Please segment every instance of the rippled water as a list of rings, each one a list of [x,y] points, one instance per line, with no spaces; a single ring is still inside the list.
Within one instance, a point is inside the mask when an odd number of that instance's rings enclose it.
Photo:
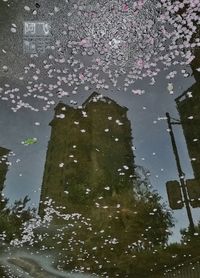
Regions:
[[[60,30],[61,26],[65,21],[64,12],[66,8],[64,3],[50,1],[49,6],[43,5],[28,4],[24,1],[1,1],[0,6],[0,154],[0,241],[1,245],[0,270],[0,277],[160,277],[199,277],[199,223],[200,191],[199,177],[200,173],[199,102],[200,98],[199,51],[197,46],[193,61],[189,64],[170,65],[164,69],[157,67],[160,71],[158,75],[135,80],[133,84],[116,73],[111,78],[118,79],[117,85],[107,75],[96,68],[90,68],[91,59],[87,57],[74,57],[69,51],[62,55],[64,35]],[[24,52],[23,44],[25,39],[23,31],[24,22],[48,22],[52,28],[50,39],[46,41],[47,45],[55,46],[38,55],[31,55]],[[83,73],[82,62],[88,70]],[[102,84],[110,84],[103,88]]]

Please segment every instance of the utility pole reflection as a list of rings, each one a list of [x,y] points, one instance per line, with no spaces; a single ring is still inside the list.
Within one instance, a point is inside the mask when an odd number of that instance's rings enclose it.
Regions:
[[[170,136],[173,150],[175,157],[178,173],[179,175],[180,185],[183,197],[183,200],[185,204],[186,209],[189,222],[190,226],[191,232],[194,232],[195,230],[192,214],[188,196],[187,189],[186,190],[185,176],[184,172],[182,170],[181,166],[180,159],[177,147],[173,130],[172,125],[179,124],[181,124],[180,121],[174,120],[176,121],[171,121],[171,118],[169,113],[166,113],[167,120],[169,131]]]

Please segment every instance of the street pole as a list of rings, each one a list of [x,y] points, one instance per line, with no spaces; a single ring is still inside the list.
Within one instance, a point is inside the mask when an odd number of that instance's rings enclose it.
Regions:
[[[167,120],[169,131],[170,136],[173,150],[175,157],[177,168],[179,176],[180,183],[184,200],[185,205],[190,226],[191,232],[195,233],[195,228],[192,215],[189,201],[187,193],[185,181],[183,172],[181,166],[179,155],[176,143],[175,138],[172,127],[173,123],[171,121],[170,114],[168,113],[166,113]]]

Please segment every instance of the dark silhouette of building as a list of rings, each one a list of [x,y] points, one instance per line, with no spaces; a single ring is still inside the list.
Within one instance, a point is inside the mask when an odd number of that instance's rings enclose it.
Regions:
[[[200,51],[196,51],[195,55],[195,59],[192,61],[191,66],[195,80],[196,82],[186,91],[176,99],[177,107],[180,114],[180,118],[188,149],[189,154],[191,159],[193,169],[195,178],[198,179],[200,178],[200,73],[196,70],[200,65]]]
[[[200,53],[198,50],[195,54],[195,59],[192,61],[191,66],[195,80],[196,82],[186,91],[177,98],[176,97],[177,108],[179,112],[180,116],[180,122],[182,126],[192,166],[194,174],[194,179],[186,181],[189,197],[194,208],[200,206],[200,72],[196,69],[200,67]]]
[[[54,118],[50,124],[52,128],[50,140],[48,146],[45,168],[41,193],[41,203],[48,197],[53,199],[57,205],[67,206],[71,201],[74,205],[85,204],[86,207],[91,205],[101,196],[110,196],[126,190],[132,190],[133,179],[134,175],[134,158],[132,148],[131,126],[127,116],[127,108],[122,107],[112,100],[95,93],[93,93],[80,108],[73,108],[60,102],[55,109],[55,114]],[[42,210],[42,203],[40,206],[40,214]]]
[[[6,164],[7,160],[7,156],[9,152],[10,151],[4,148],[0,147],[0,193],[3,189],[4,183],[6,178],[6,174],[8,169],[8,165]]]
[[[101,276],[106,274],[110,277],[135,277],[136,268],[139,273],[137,277],[141,277],[140,265],[141,257],[137,261],[133,260],[133,255],[146,250],[153,250],[157,246],[164,246],[167,242],[170,233],[169,228],[173,226],[173,220],[171,214],[161,202],[161,197],[155,192],[150,191],[147,173],[141,166],[140,170],[144,175],[139,174],[135,166],[132,147],[131,126],[127,116],[127,109],[119,105],[109,98],[93,93],[80,108],[75,108],[59,103],[55,109],[55,115],[50,125],[52,129],[48,147],[40,200],[39,215],[43,217],[49,205],[45,205],[46,198],[53,199],[56,210],[51,223],[47,230],[48,235],[46,243],[48,247],[58,251],[59,265],[64,269],[86,269]],[[79,218],[65,220],[65,215],[79,213]],[[54,237],[55,234],[59,235],[62,230],[62,236]],[[59,239],[59,245],[54,241]],[[98,263],[94,263],[95,259]]]

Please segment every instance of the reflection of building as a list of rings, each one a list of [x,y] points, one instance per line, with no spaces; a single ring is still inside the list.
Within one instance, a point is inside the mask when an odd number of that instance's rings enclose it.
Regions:
[[[194,173],[195,178],[200,178],[200,79],[198,75],[199,73],[194,70],[194,75],[197,82],[191,86],[186,92],[176,99],[178,110],[180,114],[180,118],[187,144],[190,157],[192,161],[192,165]]]
[[[48,209],[46,215],[51,222],[48,211],[50,205],[45,206],[44,202],[47,196],[55,201],[54,207],[61,206],[61,208],[56,208],[50,227],[44,230],[43,245],[48,250],[53,248],[57,255],[55,264],[59,263],[59,269],[71,269],[82,272],[86,271],[100,276],[115,277],[141,277],[141,257],[139,253],[144,254],[144,250],[153,251],[157,246],[161,247],[168,242],[169,230],[173,225],[171,215],[160,202],[161,198],[156,192],[151,192],[148,187],[149,183],[146,172],[140,174],[134,167],[134,158],[131,146],[131,131],[130,122],[127,118],[127,110],[108,98],[102,98],[97,94],[93,94],[81,107],[76,109],[60,103],[55,109],[55,116],[50,124],[52,128],[47,153],[40,201],[39,215],[44,217],[44,208]],[[79,213],[79,217],[73,217],[74,213]],[[72,218],[68,219],[68,213]]]
[[[3,189],[4,183],[6,176],[7,171],[8,169],[8,165],[6,164],[7,160],[7,156],[9,152],[10,151],[4,148],[0,147],[0,193]]]
[[[189,89],[176,99],[177,106],[180,116],[181,123],[185,137],[192,166],[195,180],[188,180],[187,182],[188,192],[190,196],[190,199],[200,198],[200,73],[195,69],[200,66],[199,59],[200,53],[197,53],[196,56],[191,65],[196,82],[196,83],[192,85]],[[197,206],[199,204],[193,204],[193,206]]]
[[[43,180],[41,196],[41,201],[45,201],[45,197],[53,198],[57,205],[63,205],[67,206],[67,203],[73,202],[73,205],[84,203],[86,207],[93,204],[99,197],[111,196],[124,190],[131,189],[133,174],[134,176],[134,159],[131,144],[131,131],[130,122],[127,118],[127,108],[119,106],[117,103],[106,97],[102,97],[95,92],[82,106],[76,109],[61,103],[59,103],[55,109],[55,116],[50,124],[52,128],[50,141],[49,141]]]

